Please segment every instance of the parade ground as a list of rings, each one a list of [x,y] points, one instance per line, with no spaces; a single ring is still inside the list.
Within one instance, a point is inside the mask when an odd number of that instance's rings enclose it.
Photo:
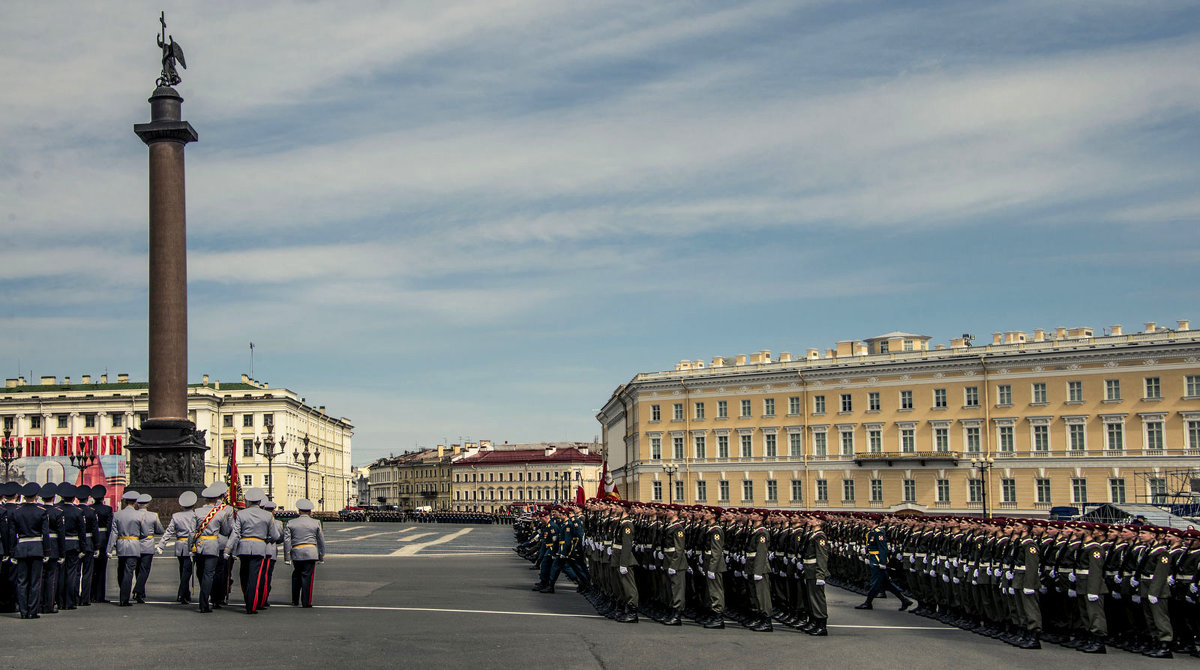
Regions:
[[[14,614],[0,616],[0,668],[116,668],[145,667],[283,668],[632,668],[937,668],[1058,667],[1121,668],[1179,664],[1200,667],[1195,658],[1156,661],[1114,649],[1104,656],[1088,656],[1053,645],[1029,652],[896,610],[895,600],[877,600],[875,611],[854,610],[862,597],[841,589],[829,588],[830,637],[814,638],[779,625],[773,633],[754,633],[730,622],[725,630],[706,630],[688,621],[682,628],[663,626],[647,618],[638,624],[619,624],[598,616],[565,578],[554,595],[532,592],[535,573],[512,550],[512,527],[427,524],[330,524],[325,524],[328,556],[318,568],[313,609],[290,607],[290,565],[277,564],[270,608],[251,616],[243,613],[236,583],[229,607],[206,615],[173,602],[178,574],[174,557],[163,555],[155,559],[145,604],[124,608],[102,603],[25,622]],[[109,561],[109,599],[116,599],[115,561]]]

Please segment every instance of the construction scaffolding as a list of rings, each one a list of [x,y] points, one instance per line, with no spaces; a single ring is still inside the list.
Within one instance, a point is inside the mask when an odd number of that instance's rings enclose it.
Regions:
[[[1183,469],[1148,471],[1134,473],[1143,482],[1136,497],[1139,502],[1154,505],[1182,517],[1195,517],[1200,515],[1200,466]]]

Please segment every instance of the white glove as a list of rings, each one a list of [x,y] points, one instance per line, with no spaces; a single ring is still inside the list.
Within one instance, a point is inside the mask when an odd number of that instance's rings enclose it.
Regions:
[[[1138,587],[1140,584],[1140,580],[1135,577],[1131,577],[1130,580],[1130,585],[1134,587]]]
[[[1005,578],[1011,580],[1013,579],[1014,575],[1015,574],[1011,571],[1007,571],[1005,574]]]
[[[1068,589],[1068,595],[1070,598],[1074,598],[1078,595],[1076,590],[1072,589]]]
[[[768,559],[772,561],[775,557],[775,552],[769,550],[768,555]]]
[[[649,570],[653,571],[656,570],[656,566],[652,564],[648,566],[647,566]]]
[[[1032,595],[1036,593],[1036,589],[1023,588],[1022,590],[1025,595]]]
[[[155,546],[156,554],[161,555],[162,555],[163,551],[162,547],[160,546]]]
[[[1132,598],[1131,598],[1134,603],[1140,603],[1141,601],[1141,596],[1139,595],[1132,595]]]
[[[1088,601],[1092,602],[1096,602],[1100,599],[1099,595],[1095,594],[1088,594],[1087,597]]]
[[[1189,588],[1190,592],[1194,594],[1200,593],[1200,588],[1196,583],[1192,583]]]
[[[672,576],[676,574],[678,572],[674,569],[667,568],[667,574]]]
[[[63,564],[65,560],[63,557],[60,557],[56,559],[56,563],[59,564]]]
[[[1039,588],[1039,593],[1044,594],[1048,593],[1048,591],[1047,587],[1043,586]]]
[[[1147,596],[1147,600],[1152,604],[1157,604],[1158,602],[1158,598],[1154,596]]]
[[[814,581],[817,586],[825,586],[826,582],[824,581],[826,580],[818,579]]]
[[[1113,579],[1116,584],[1120,584],[1123,582],[1123,578],[1120,574],[1116,574]]]
[[[753,580],[757,582],[757,581],[761,581],[763,579],[763,575],[759,575],[757,574],[753,576]]]
[[[628,573],[628,568],[624,566],[620,566],[622,567],[619,567],[619,574],[624,575]]]
[[[945,583],[949,583],[950,582],[950,578],[948,575],[944,575],[943,574],[942,579]]]
[[[291,560],[289,559],[285,559],[285,561],[284,561],[286,565],[291,565]]]
[[[980,575],[979,570],[977,567],[973,572],[973,578],[978,579]]]
[[[710,571],[706,573],[709,580],[710,579],[715,580],[716,576],[714,572]]]
[[[607,554],[611,556],[613,552],[613,548],[610,546],[611,547],[607,547]]]
[[[1072,583],[1074,583],[1078,580],[1076,574],[1072,572],[1068,574],[1068,581]]]
[[[658,560],[664,560],[665,556],[664,552],[660,551],[656,553]]]
[[[1168,576],[1167,581],[1168,586],[1174,586],[1176,582],[1175,576],[1172,575]]]
[[[1122,595],[1118,592],[1114,592],[1110,595],[1116,600],[1120,600],[1122,599]]]

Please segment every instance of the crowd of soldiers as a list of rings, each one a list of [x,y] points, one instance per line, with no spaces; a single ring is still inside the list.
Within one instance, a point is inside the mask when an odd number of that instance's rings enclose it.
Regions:
[[[1038,649],[1045,640],[1087,653],[1105,653],[1110,645],[1154,658],[1171,658],[1174,652],[1200,656],[1200,585],[1200,532],[1137,524],[1119,525],[1006,518],[892,516],[876,514],[775,511],[594,500],[582,506],[566,505],[550,508],[516,525],[517,551],[541,571],[533,589],[552,594],[558,577],[564,572],[601,613],[618,622],[638,622],[640,613],[667,625],[680,625],[686,617],[707,628],[723,628],[729,618],[754,631],[771,631],[773,621],[818,636],[827,635],[826,581],[867,595],[857,609],[874,609],[873,601],[889,592],[899,599],[899,608],[1027,649]]]
[[[123,508],[116,512],[104,502],[107,487],[7,482],[0,486],[0,612],[18,612],[23,620],[101,602],[111,602],[107,598],[107,558],[117,558],[118,606],[146,603],[146,586],[154,558],[170,541],[179,567],[178,604],[191,604],[193,575],[199,579],[198,610],[205,613],[227,605],[236,556],[240,563],[240,583],[246,612],[252,614],[269,606],[271,579],[280,548],[286,563],[293,564],[292,605],[311,607],[314,566],[324,558],[324,539],[320,522],[311,517],[313,502],[301,499],[297,504],[300,515],[283,526],[273,515],[274,505],[260,489],[252,488],[245,493],[246,508],[237,510],[227,502],[228,486],[218,481],[199,494],[185,491],[177,500],[182,510],[174,514],[165,529],[156,513],[146,508],[152,496],[127,489],[122,496]],[[201,496],[205,504],[197,508]]]
[[[461,524],[512,524],[515,517],[506,511],[498,513],[490,513],[474,511],[457,511],[377,510],[355,509],[338,512],[340,520],[348,522],[390,522],[399,523],[403,522]]]

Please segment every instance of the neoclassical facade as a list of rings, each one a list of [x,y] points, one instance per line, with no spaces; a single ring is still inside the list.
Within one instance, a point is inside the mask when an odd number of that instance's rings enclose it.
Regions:
[[[485,442],[475,448],[469,448],[453,461],[452,506],[457,511],[496,512],[509,505],[524,503],[551,504],[576,500],[576,489],[581,486],[587,498],[595,496],[603,463],[598,444],[564,442],[495,445]]]
[[[461,453],[462,447],[456,444],[451,446],[439,445],[434,449],[426,449],[378,459],[369,466],[368,495],[362,504],[374,506],[393,505],[403,510],[412,510],[426,508],[433,510],[445,510],[450,508],[451,494],[451,460]]]
[[[352,484],[350,471],[352,426],[347,419],[330,416],[323,406],[310,406],[292,390],[276,388],[243,375],[238,383],[211,382],[206,374],[201,382],[188,387],[189,418],[207,434],[206,482],[225,478],[231,454],[235,454],[242,487],[260,487],[270,492],[281,507],[291,510],[306,491],[319,510],[338,510],[348,504]],[[0,413],[5,431],[22,446],[36,439],[66,438],[70,444],[89,437],[110,445],[112,438],[124,438],[129,428],[138,428],[147,415],[147,383],[130,381],[128,375],[118,374],[113,382],[104,374],[97,379],[86,374],[73,384],[71,378],[41,377],[36,385],[22,378],[8,379],[0,396]],[[13,467],[29,464],[29,472],[42,472],[47,463],[34,463],[33,459],[54,460],[58,469],[73,470],[61,449],[51,454],[34,456],[27,449]],[[310,453],[321,453],[308,471],[296,463],[292,453],[305,450],[305,439]],[[118,448],[106,469],[123,478],[125,457]],[[270,466],[262,452],[269,433],[280,453]]]
[[[990,344],[975,343],[969,336],[932,348],[928,336],[900,332],[844,343],[823,352],[810,348],[802,358],[762,351],[754,355],[681,362],[673,371],[643,373],[616,389],[598,415],[609,467],[624,498],[776,508],[889,511],[1044,516],[1055,506],[1083,507],[1104,502],[1169,502],[1188,496],[1186,470],[1200,467],[1200,333],[1183,320],[1173,329],[1147,323],[1144,331],[1126,334],[1118,325],[1097,336],[1090,328],[995,333]]]

